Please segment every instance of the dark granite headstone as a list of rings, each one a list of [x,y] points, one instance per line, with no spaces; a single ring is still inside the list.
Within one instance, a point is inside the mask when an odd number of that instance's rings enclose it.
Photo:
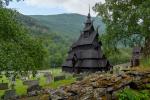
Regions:
[[[0,90],[4,90],[8,89],[8,83],[0,83]]]
[[[24,81],[23,84],[28,86],[27,91],[28,95],[31,96],[36,96],[38,91],[42,90],[41,89],[41,86],[39,86],[39,81],[37,80],[26,80],[28,81]]]
[[[16,100],[17,96],[15,90],[9,90],[5,91],[4,95],[2,97],[3,100]]]
[[[138,66],[140,65],[140,61],[142,53],[142,48],[140,47],[134,47],[132,53],[131,63],[131,67]]]
[[[58,81],[66,79],[65,78],[65,76],[63,75],[59,76],[55,76],[54,78],[54,81]]]
[[[4,76],[0,75],[0,79],[1,78]]]
[[[84,79],[83,78],[82,76],[79,77],[78,78],[77,76],[76,81],[80,81]]]
[[[38,85],[34,85],[29,87],[28,86],[27,92],[29,96],[37,96],[38,94],[38,90],[39,92],[42,88],[42,87]]]

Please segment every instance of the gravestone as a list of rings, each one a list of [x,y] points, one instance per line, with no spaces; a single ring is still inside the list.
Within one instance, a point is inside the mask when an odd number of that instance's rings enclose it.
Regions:
[[[16,84],[16,77],[12,77],[12,82],[11,89],[15,89],[14,88]]]
[[[53,78],[52,74],[47,72],[44,74],[44,76],[46,79],[46,83],[48,84],[52,82]]]
[[[28,96],[37,96],[38,94],[38,90],[39,92],[42,88],[43,87],[39,86],[39,81],[37,80],[26,80],[28,81],[24,81],[23,84],[28,86],[27,91]]]
[[[22,82],[23,81],[27,81],[28,79],[28,77],[21,77]]]
[[[54,78],[54,81],[58,81],[66,79],[65,78],[65,76],[63,75],[59,76],[55,76]]]
[[[37,73],[36,76],[36,78],[39,82],[41,75],[41,73]]]
[[[2,97],[3,100],[16,100],[17,98],[16,91],[14,90],[8,90],[6,91],[5,91],[4,95]]]
[[[29,87],[36,85],[39,85],[39,81],[37,80],[26,80],[28,81],[24,81],[23,84],[23,85],[27,85]]]
[[[3,78],[2,74],[1,76],[0,74],[0,78]]]
[[[4,90],[8,89],[8,83],[0,83],[0,90]]]
[[[140,63],[142,52],[142,48],[140,47],[134,47],[132,51],[131,65],[131,67],[135,67],[140,65]]]
[[[42,87],[38,85],[34,85],[32,86],[31,86],[27,88],[27,92],[29,96],[37,96],[40,90],[41,92],[42,88]]]
[[[80,77],[76,77],[76,81],[80,81],[84,79],[83,78],[81,75]]]

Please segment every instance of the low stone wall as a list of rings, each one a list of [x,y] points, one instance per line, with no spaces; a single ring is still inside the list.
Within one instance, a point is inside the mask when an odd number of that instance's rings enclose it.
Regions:
[[[48,93],[51,95],[50,98],[52,100],[56,100],[60,99],[67,100],[107,100],[116,99],[115,95],[117,91],[124,89],[126,87],[127,87],[135,89],[139,89],[143,87],[143,85],[150,83],[150,70],[138,70],[135,69],[131,70],[127,70],[123,73],[115,74],[101,74],[101,72],[98,72],[94,74],[88,76],[83,79],[82,81],[78,81],[68,86],[62,87],[60,89],[54,90],[52,90]]]

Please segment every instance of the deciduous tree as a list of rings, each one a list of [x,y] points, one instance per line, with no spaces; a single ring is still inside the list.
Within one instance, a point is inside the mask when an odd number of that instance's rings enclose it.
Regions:
[[[94,8],[95,11],[99,13],[97,14],[102,17],[103,20],[106,25],[106,33],[105,40],[108,42],[106,42],[109,46],[110,47],[116,47],[121,44],[124,44],[125,46],[129,46],[131,47],[139,45],[144,47],[144,52],[145,56],[150,56],[150,0],[105,0],[105,3],[97,3]]]
[[[34,71],[42,67],[44,62],[46,51],[43,47],[42,43],[36,39],[30,36],[28,32],[24,27],[24,26],[19,23],[16,18],[16,12],[10,9],[2,8],[0,8],[0,72],[4,71],[9,73],[10,72],[15,72],[13,73],[19,72],[17,73],[21,74],[21,72]]]

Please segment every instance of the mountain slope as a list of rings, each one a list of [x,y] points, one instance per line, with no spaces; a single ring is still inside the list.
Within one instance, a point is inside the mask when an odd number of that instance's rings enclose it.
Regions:
[[[50,33],[51,31],[52,30],[48,27],[42,24],[42,23],[35,19],[29,16],[24,15],[19,13],[17,13],[16,16],[17,18],[15,19],[19,20],[17,21],[23,24],[31,33],[31,34],[36,35],[34,34],[39,35],[41,35],[46,33]]]
[[[86,16],[81,15],[77,14],[61,14],[57,15],[31,15],[29,16],[36,20],[44,26],[49,28],[53,32],[59,33],[63,36],[71,38],[75,38],[75,39],[79,36],[80,32],[83,28],[85,20],[86,20]],[[105,29],[105,27],[100,18],[92,18],[95,20],[94,23],[95,26],[99,25],[100,27],[100,33],[103,33]]]

